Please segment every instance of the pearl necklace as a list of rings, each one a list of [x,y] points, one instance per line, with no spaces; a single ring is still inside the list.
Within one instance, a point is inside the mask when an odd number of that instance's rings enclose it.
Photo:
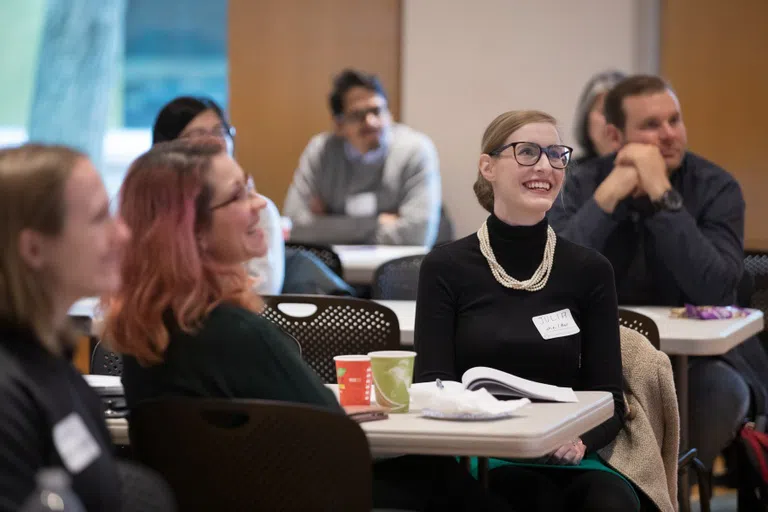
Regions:
[[[490,244],[487,225],[487,221],[482,224],[477,233],[480,244],[481,251],[488,263],[492,273],[497,281],[502,285],[508,288],[519,290],[524,290],[533,292],[543,289],[546,285],[552,269],[556,242],[556,235],[552,227],[548,225],[547,234],[547,238],[542,261],[530,279],[523,281],[519,281],[508,275],[496,259]]]

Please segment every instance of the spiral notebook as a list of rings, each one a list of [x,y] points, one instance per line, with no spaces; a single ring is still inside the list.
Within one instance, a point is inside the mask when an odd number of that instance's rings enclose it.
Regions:
[[[579,402],[572,388],[554,386],[525,379],[502,371],[487,367],[472,367],[462,375],[462,383],[466,389],[475,390],[483,388],[496,397],[502,399],[525,398],[533,400],[560,402]]]

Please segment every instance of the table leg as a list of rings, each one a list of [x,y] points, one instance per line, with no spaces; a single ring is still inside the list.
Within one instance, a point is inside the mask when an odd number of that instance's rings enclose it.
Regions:
[[[478,478],[483,487],[487,489],[488,487],[489,459],[485,457],[478,457]]]
[[[672,355],[675,384],[677,393],[680,419],[680,453],[686,453],[689,448],[689,428],[688,421],[689,417],[688,378],[688,355]],[[690,512],[689,470],[686,470],[679,475],[678,488],[678,494],[680,506],[680,512]]]

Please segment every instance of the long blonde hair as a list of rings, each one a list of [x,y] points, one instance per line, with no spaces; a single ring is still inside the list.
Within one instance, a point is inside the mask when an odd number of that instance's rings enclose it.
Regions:
[[[49,236],[59,235],[63,227],[65,215],[65,186],[74,168],[81,159],[87,159],[85,155],[68,147],[36,144],[26,144],[16,148],[0,150],[0,244],[0,316],[11,322],[31,328],[49,350],[57,354],[60,348],[53,342],[58,334],[53,324],[53,307],[49,287],[42,275],[31,268],[24,262],[20,254],[19,239],[23,230],[30,229]]]
[[[556,118],[539,110],[518,110],[504,113],[496,117],[488,126],[483,134],[481,146],[482,153],[487,154],[502,146],[508,137],[523,126],[534,123],[548,123],[557,126]],[[480,205],[490,213],[493,213],[494,195],[491,183],[486,180],[479,171],[473,189]]]

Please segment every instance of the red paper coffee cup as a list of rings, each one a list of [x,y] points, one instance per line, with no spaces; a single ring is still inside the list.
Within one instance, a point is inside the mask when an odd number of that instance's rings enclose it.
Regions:
[[[370,392],[372,380],[370,356],[362,355],[341,355],[333,358],[336,364],[337,378],[340,402],[341,406],[356,405],[370,405]]]

